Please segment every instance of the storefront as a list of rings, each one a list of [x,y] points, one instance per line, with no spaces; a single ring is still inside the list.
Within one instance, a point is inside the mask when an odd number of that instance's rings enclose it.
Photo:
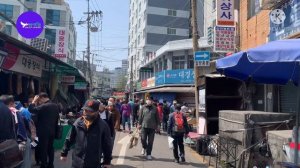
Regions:
[[[58,89],[63,86],[59,81],[61,76],[66,75],[73,75],[76,81],[84,82],[86,83],[84,76],[74,67],[59,60],[49,55],[26,44],[18,40],[4,34],[0,32],[0,71],[1,69],[0,76],[1,81],[0,86],[0,95],[5,94],[10,94],[15,96],[17,100],[19,100],[25,103],[30,95],[35,95],[41,92],[47,92],[53,99]]]

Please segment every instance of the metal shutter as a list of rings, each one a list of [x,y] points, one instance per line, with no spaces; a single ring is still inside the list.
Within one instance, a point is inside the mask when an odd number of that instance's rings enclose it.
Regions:
[[[288,84],[284,86],[281,86],[280,89],[280,111],[284,113],[295,112],[296,112],[297,104],[297,87],[292,84]]]

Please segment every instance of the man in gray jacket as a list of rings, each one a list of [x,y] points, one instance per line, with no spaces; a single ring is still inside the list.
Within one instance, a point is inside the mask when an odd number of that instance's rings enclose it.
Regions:
[[[141,129],[141,137],[143,149],[142,151],[142,155],[146,155],[144,154],[147,153],[147,158],[148,160],[152,160],[151,153],[152,151],[155,134],[155,131],[160,129],[160,121],[156,106],[153,105],[153,99],[148,97],[146,101],[146,105],[142,107],[140,116],[139,117],[139,127],[137,128]],[[148,145],[147,143],[148,141]]]

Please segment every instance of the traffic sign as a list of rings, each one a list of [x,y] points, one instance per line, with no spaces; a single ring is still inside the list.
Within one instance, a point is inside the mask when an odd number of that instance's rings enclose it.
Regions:
[[[210,53],[209,51],[198,51],[196,52],[195,53],[194,60],[195,60],[198,66],[210,66],[210,56],[211,58]]]

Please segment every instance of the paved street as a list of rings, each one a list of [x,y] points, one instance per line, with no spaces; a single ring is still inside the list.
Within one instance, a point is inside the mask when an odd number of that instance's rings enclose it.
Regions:
[[[152,155],[154,160],[148,162],[145,157],[146,156],[141,156],[141,145],[140,140],[138,146],[132,149],[129,149],[128,146],[129,137],[127,133],[118,133],[116,137],[113,154],[113,162],[114,168],[155,168],[153,167],[160,168],[179,168],[183,167],[188,168],[206,168],[207,166],[202,163],[202,158],[198,154],[186,147],[186,163],[180,164],[175,163],[172,155],[172,151],[168,149],[167,136],[165,135],[160,135],[156,134],[154,147]],[[63,163],[59,161],[59,152],[57,152],[56,155],[55,168],[69,168],[71,164],[71,153],[70,153],[68,161]]]

